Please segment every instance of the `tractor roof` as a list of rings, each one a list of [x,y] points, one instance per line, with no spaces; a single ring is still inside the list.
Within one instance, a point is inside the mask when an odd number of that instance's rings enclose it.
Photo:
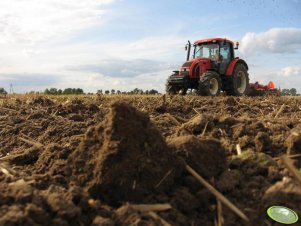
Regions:
[[[231,42],[229,43],[234,44],[232,41],[225,38],[207,38],[209,39],[204,39],[195,41],[194,45],[195,44],[205,43],[217,41],[222,41]]]

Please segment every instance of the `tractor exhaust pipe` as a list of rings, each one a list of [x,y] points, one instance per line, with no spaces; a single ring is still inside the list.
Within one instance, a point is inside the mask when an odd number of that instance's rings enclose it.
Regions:
[[[187,61],[189,61],[190,56],[191,44],[189,40],[188,39],[188,43],[185,47],[185,48],[187,51]]]

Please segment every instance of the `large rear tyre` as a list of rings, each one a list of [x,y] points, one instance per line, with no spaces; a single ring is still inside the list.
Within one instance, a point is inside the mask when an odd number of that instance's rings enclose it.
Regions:
[[[249,86],[249,76],[246,67],[242,64],[238,64],[235,68],[233,74],[229,79],[228,87],[226,91],[227,94],[229,95],[238,96],[245,95],[249,94],[250,91]]]
[[[221,80],[219,74],[213,71],[207,71],[205,75],[201,76],[199,81],[198,92],[199,95],[208,96],[216,96],[220,95],[221,87]]]

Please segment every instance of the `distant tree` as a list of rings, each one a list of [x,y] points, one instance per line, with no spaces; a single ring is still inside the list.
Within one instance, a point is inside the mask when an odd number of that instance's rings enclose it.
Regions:
[[[79,94],[84,94],[84,93],[83,89],[79,88],[77,88],[76,90],[75,88],[75,93],[73,94],[81,95]]]
[[[151,89],[150,91],[149,89],[149,94],[154,95],[158,94],[159,92],[157,90]]]
[[[48,88],[46,88],[44,92],[44,94],[48,94],[46,95],[50,94],[50,92]]]
[[[297,90],[295,88],[291,88],[290,91],[290,92],[292,96],[296,96],[297,94]]]
[[[111,91],[112,96],[113,95],[115,94],[115,90],[113,88]]]
[[[101,94],[102,96],[103,92],[100,88],[100,90],[97,90],[97,94]]]
[[[63,92],[62,89],[58,89],[57,92],[58,95],[62,95]]]
[[[136,88],[131,92],[134,94],[138,94],[139,90],[140,89]]]
[[[49,94],[52,95],[57,95],[57,89],[55,88],[50,88],[49,90]]]
[[[280,91],[281,95],[285,95],[283,96],[288,95],[291,93],[289,93],[289,89],[283,89]]]
[[[115,92],[119,95],[122,93],[120,92],[122,91],[118,90]]]
[[[298,94],[297,95],[297,90],[294,88],[290,88],[292,89],[282,89],[280,92],[281,95],[284,96],[297,96]]]
[[[7,94],[7,92],[4,88],[0,87],[0,94]]]
[[[134,94],[144,94],[144,91],[142,89],[136,88],[129,93]]]
[[[105,90],[105,94],[110,94],[110,91],[109,90]]]
[[[64,95],[67,95],[72,94],[72,88],[65,88],[63,92]]]
[[[7,94],[7,92],[4,88],[0,87],[0,94]]]

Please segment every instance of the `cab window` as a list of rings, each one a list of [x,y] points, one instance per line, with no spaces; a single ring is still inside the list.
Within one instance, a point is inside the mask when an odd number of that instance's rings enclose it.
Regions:
[[[223,61],[230,61],[231,57],[231,54],[230,47],[229,43],[225,43],[224,45],[221,45],[220,50],[220,54],[222,57]]]
[[[194,54],[194,58],[200,58],[198,57],[208,58],[212,58],[216,51],[217,50],[219,49],[219,45],[214,43],[203,43],[195,46]]]

